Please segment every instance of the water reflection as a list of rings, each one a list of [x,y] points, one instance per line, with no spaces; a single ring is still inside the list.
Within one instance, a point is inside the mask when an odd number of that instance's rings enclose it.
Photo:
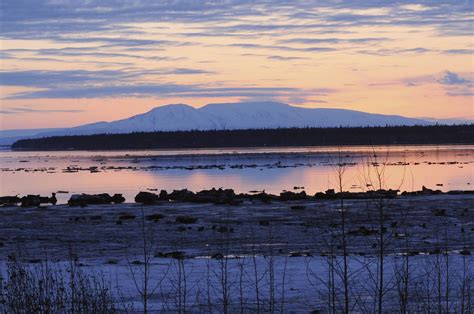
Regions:
[[[300,148],[224,150],[150,151],[116,152],[0,152],[1,175],[0,180],[0,195],[9,195],[35,193],[48,194],[55,191],[62,190],[72,193],[122,193],[130,202],[138,191],[149,189],[164,189],[168,190],[187,188],[193,191],[215,187],[233,188],[238,192],[247,192],[251,190],[264,190],[270,193],[278,193],[284,190],[292,190],[295,186],[304,187],[309,194],[325,190],[336,186],[335,168],[339,162],[348,164],[344,179],[345,189],[355,191],[366,188],[367,180],[363,174],[375,169],[373,162],[377,160],[379,169],[385,166],[384,183],[387,188],[399,188],[405,190],[419,190],[422,185],[443,190],[470,189],[473,173],[473,156],[474,146],[410,146],[384,147]],[[64,202],[69,198],[69,194],[59,194],[59,201]],[[69,167],[75,172],[64,172]],[[91,171],[92,167],[98,171]]]

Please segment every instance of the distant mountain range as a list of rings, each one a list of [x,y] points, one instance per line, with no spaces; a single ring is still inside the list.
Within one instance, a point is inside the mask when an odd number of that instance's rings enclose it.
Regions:
[[[428,125],[444,122],[425,119],[417,119],[394,115],[373,114],[351,110],[322,108],[309,108],[297,107],[275,102],[246,102],[237,103],[210,104],[200,108],[196,108],[183,104],[174,104],[154,108],[148,112],[125,119],[109,122],[100,122],[70,128],[56,129],[18,130],[0,131],[0,145],[9,145],[19,139],[26,138],[34,138],[63,135],[86,135],[106,133],[123,133],[163,131],[198,130],[226,130],[249,129],[299,128],[312,127],[352,127],[371,126]],[[457,121],[451,120],[445,124],[465,123],[470,121]]]

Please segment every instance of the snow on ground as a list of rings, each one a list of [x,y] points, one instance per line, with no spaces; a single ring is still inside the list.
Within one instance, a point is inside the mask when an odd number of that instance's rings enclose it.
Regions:
[[[306,312],[319,309],[326,312],[328,305],[328,277],[332,260],[336,272],[337,302],[341,307],[341,281],[339,277],[342,264],[340,241],[340,205],[338,201],[307,200],[294,202],[253,203],[249,202],[235,206],[181,203],[164,203],[146,207],[134,204],[90,206],[82,208],[63,205],[40,208],[1,208],[0,235],[1,270],[5,274],[7,256],[14,253],[33,267],[47,259],[59,267],[66,267],[71,251],[83,270],[104,277],[116,295],[119,306],[132,302],[137,310],[141,307],[140,298],[131,274],[140,277],[144,268],[143,241],[145,237],[152,258],[149,265],[152,275],[150,286],[156,289],[151,293],[149,306],[156,310],[177,310],[208,311],[210,303],[212,311],[221,312],[226,294],[231,311],[254,310]],[[441,274],[444,292],[446,279],[450,286],[452,308],[460,302],[459,284],[462,279],[463,269],[472,269],[473,257],[466,252],[473,248],[474,212],[474,195],[440,195],[436,196],[400,197],[384,202],[386,297],[386,308],[396,308],[400,299],[398,294],[400,267],[409,259],[411,302],[412,310],[426,310],[426,304],[435,303],[436,273]],[[379,238],[377,208],[371,200],[346,200],[349,268],[352,299],[358,310],[370,310],[373,304]],[[195,223],[184,223],[178,217],[198,218]],[[331,252],[338,256],[331,260]],[[137,279],[139,288],[142,281]]]

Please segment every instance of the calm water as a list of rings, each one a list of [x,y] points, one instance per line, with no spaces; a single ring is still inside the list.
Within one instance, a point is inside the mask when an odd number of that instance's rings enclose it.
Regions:
[[[58,191],[66,191],[70,193],[58,195],[60,202],[65,202],[74,193],[121,193],[131,202],[138,191],[150,189],[169,190],[187,188],[194,191],[215,187],[232,188],[239,192],[248,192],[254,190],[264,190],[271,193],[278,193],[284,190],[293,190],[295,186],[304,187],[309,194],[335,187],[337,163],[345,163],[344,184],[345,190],[353,191],[366,189],[368,184],[375,183],[375,171],[383,171],[384,187],[405,190],[419,190],[423,185],[441,190],[470,189],[473,177],[474,145],[455,145],[451,146],[415,146],[339,147],[323,147],[196,150],[152,150],[142,151],[20,152],[0,151],[0,195],[48,194]]]

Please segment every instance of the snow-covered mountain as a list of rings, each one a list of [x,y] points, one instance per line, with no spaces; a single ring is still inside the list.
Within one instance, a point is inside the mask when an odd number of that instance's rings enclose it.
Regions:
[[[351,127],[364,126],[428,125],[437,123],[446,124],[466,123],[466,121],[449,121],[409,118],[396,115],[390,115],[372,114],[353,110],[320,108],[303,108],[275,102],[246,102],[242,103],[232,103],[210,104],[200,108],[196,108],[183,104],[174,104],[154,108],[148,112],[125,119],[109,122],[101,122],[63,129],[24,130],[8,131],[0,131],[0,145],[8,145],[21,138],[34,138],[61,135],[84,135],[106,133],[121,133],[163,131],[194,130],[251,129],[300,127],[332,127],[347,126]]]
[[[430,121],[393,115],[372,114],[351,110],[318,108],[314,109],[291,106],[286,104],[273,102],[248,102],[240,103],[210,104],[200,108],[196,108],[182,104],[175,104],[155,108],[148,112],[125,119],[111,122],[100,122],[57,131],[53,131],[41,133],[42,136],[63,135],[76,135],[106,133],[122,133],[160,131],[197,130],[250,129],[301,127],[377,126],[394,125],[421,125],[434,124]]]

